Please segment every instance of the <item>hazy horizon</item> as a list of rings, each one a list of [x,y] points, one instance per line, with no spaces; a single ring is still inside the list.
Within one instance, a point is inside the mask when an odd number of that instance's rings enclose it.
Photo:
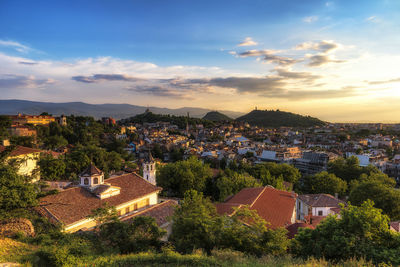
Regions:
[[[46,102],[71,102],[128,104],[171,108],[196,107],[214,110],[231,110],[245,113],[255,109],[276,109],[316,117],[328,122],[369,122],[398,123],[400,94],[400,50],[400,0],[373,1],[316,1],[186,1],[49,1],[0,1],[0,91],[3,99],[21,99]]]

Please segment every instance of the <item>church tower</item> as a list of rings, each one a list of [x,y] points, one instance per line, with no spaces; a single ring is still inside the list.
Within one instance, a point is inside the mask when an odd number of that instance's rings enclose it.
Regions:
[[[156,185],[156,165],[154,160],[152,156],[150,150],[148,153],[148,156],[143,163],[143,178],[150,183],[154,185]]]
[[[89,187],[91,188],[96,187],[104,183],[104,173],[100,170],[92,163],[79,175],[80,177],[80,185],[85,187]]]

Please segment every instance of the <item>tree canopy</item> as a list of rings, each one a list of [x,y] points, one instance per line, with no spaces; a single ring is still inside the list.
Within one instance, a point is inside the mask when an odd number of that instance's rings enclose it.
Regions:
[[[321,222],[314,230],[304,228],[300,229],[298,235],[296,235],[292,250],[297,256],[306,258],[312,256],[318,259],[323,258],[330,260],[339,261],[354,258],[358,259],[363,258],[379,263],[384,262],[396,265],[400,264],[400,259],[397,254],[400,248],[400,235],[390,231],[388,227],[389,217],[383,214],[381,210],[374,207],[374,203],[368,200],[359,207],[350,205],[342,210],[339,218],[335,216],[330,216]]]

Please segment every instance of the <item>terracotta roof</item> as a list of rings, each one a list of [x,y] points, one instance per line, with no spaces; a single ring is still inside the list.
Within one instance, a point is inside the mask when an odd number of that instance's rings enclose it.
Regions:
[[[108,184],[102,184],[98,186],[92,191],[93,194],[98,195],[104,192],[112,186]]]
[[[124,203],[140,198],[144,196],[161,190],[161,188],[153,185],[146,181],[135,173],[131,173],[107,179],[106,182],[114,186],[121,187],[120,194],[102,200],[86,189],[82,187],[77,187],[71,188],[54,195],[51,195],[41,198],[39,207],[52,215],[57,218],[58,221],[68,225],[83,219],[90,215],[92,210],[101,207],[105,202],[112,206],[117,206]]]
[[[243,189],[238,193],[227,200],[226,203],[236,203],[246,205],[251,205],[257,198],[262,192],[264,189],[264,187],[260,187],[258,188],[245,188]]]
[[[273,228],[284,227],[292,223],[292,219],[295,208],[295,204],[297,195],[294,193],[279,190],[269,186],[265,187],[255,188],[247,188],[243,189],[224,203],[216,205],[218,213],[232,215],[233,211],[233,207],[241,205],[249,205],[251,209],[255,209],[263,219],[270,223],[269,227]]]
[[[14,149],[10,152],[9,156],[13,157],[18,156],[30,154],[35,153],[39,153],[44,151],[37,149],[35,149],[31,148],[22,146],[16,146],[15,149]],[[0,145],[0,153],[6,150],[7,147]]]
[[[125,222],[129,222],[133,220],[133,218],[137,217],[138,216],[147,216],[155,218],[156,222],[157,222],[158,226],[161,226],[169,221],[171,216],[172,216],[178,203],[177,201],[173,200],[168,200],[161,203],[154,205],[153,206],[123,218],[124,219],[120,219]]]
[[[300,195],[297,197],[308,205],[314,207],[336,207],[340,208],[339,203],[346,204],[345,202],[336,198],[329,194],[307,194],[303,195]]]
[[[80,174],[80,176],[89,175],[87,176],[97,175],[101,175],[102,173],[102,171],[96,167],[93,163],[89,163],[91,164]]]
[[[393,221],[395,222],[390,222],[389,224],[391,228],[397,232],[400,232],[400,221]]]
[[[217,213],[221,215],[232,215],[234,211],[233,207],[234,208],[242,206],[241,204],[231,203],[217,203],[215,204],[217,211]]]
[[[316,228],[312,225],[302,222],[297,222],[295,223],[290,225],[285,228],[288,230],[288,234],[287,234],[289,239],[290,239],[294,238],[297,233],[299,228],[305,228],[314,229]]]

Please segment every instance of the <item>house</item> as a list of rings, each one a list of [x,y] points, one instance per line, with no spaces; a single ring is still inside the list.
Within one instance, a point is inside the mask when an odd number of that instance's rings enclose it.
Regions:
[[[137,212],[143,211],[150,207],[154,208],[158,207],[158,212],[163,209],[158,202],[158,193],[163,189],[150,183],[134,172],[105,179],[102,171],[91,163],[86,170],[80,174],[80,182],[79,186],[70,188],[53,195],[46,196],[40,199],[40,203],[37,209],[40,214],[50,219],[51,222],[61,224],[65,232],[74,232],[93,228],[96,224],[95,220],[88,218],[94,209],[102,207],[107,204],[116,208],[119,218],[123,220],[124,217],[128,217]]]
[[[346,205],[345,202],[329,194],[307,194],[303,195],[298,195],[296,203],[296,208],[297,220],[301,220],[303,221],[307,220],[309,216],[316,217],[325,217],[331,214],[336,214],[340,212],[340,204]]]
[[[390,230],[398,233],[400,232],[400,221],[394,221],[389,223]]]
[[[247,204],[252,209],[257,211],[260,217],[270,223],[270,227],[273,229],[280,227],[285,227],[294,223],[296,218],[296,211],[295,207],[297,195],[294,193],[276,189],[270,186],[254,188],[245,188],[235,195],[231,197],[223,203],[219,203],[215,204],[218,214],[231,216],[235,213],[234,208],[239,208]]]
[[[26,124],[39,125],[47,125],[56,120],[54,117],[47,115],[27,115],[20,114],[16,115],[13,115],[9,116],[12,122],[12,124],[18,124],[22,125]]]
[[[12,125],[12,126],[8,128],[8,132],[9,131],[11,135],[16,136],[36,136],[37,134],[36,130],[24,125]]]
[[[18,170],[18,174],[32,176],[32,182],[37,182],[40,178],[40,173],[38,169],[38,161],[42,150],[21,146],[17,146],[13,149],[11,149],[7,157],[7,162],[15,161],[19,163]],[[6,152],[7,148],[6,146],[0,145],[0,153]]]

